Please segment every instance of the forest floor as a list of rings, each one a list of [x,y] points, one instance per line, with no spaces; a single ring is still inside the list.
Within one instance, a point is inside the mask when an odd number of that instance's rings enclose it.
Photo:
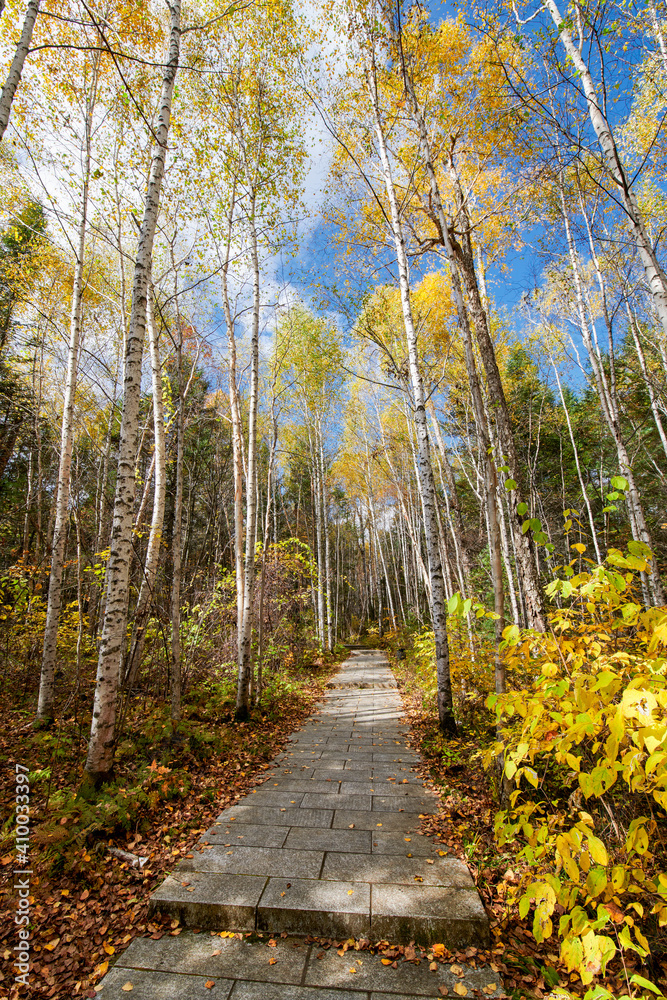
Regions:
[[[31,711],[24,707],[4,711],[0,716],[0,802],[5,823],[0,835],[0,998],[27,995],[16,991],[14,962],[16,894],[13,888],[15,856],[12,824],[15,762],[27,765],[35,779],[31,786],[30,886],[31,896],[31,998],[96,997],[95,987],[112,961],[137,936],[181,933],[165,919],[147,919],[148,898],[179,858],[185,857],[220,812],[252,789],[293,730],[314,709],[336,664],[323,662],[276,686],[263,711],[255,710],[250,722],[238,724],[209,697],[186,707],[178,739],[169,736],[169,721],[164,709],[137,704],[128,720],[128,745],[119,747],[116,782],[94,806],[74,799],[81,780],[86,731],[73,717],[51,732],[33,732]],[[109,846],[147,859],[141,869],[108,853]]]
[[[505,988],[512,1000],[546,997],[557,986],[580,996],[592,987],[583,986],[578,973],[569,973],[560,961],[558,944],[554,936],[538,945],[532,935],[528,921],[520,919],[515,898],[524,872],[510,849],[499,850],[494,838],[494,817],[497,811],[490,775],[482,766],[480,753],[484,748],[479,737],[485,726],[462,724],[457,739],[444,738],[438,729],[436,716],[425,710],[421,698],[401,689],[413,737],[412,744],[424,757],[423,779],[433,784],[440,792],[442,809],[439,815],[426,818],[422,824],[422,832],[438,835],[449,849],[468,864],[491,919],[493,964],[503,977]],[[625,955],[625,967],[618,959],[610,962],[605,976],[597,981],[615,996],[632,995],[635,991],[629,987],[628,980],[633,973],[638,973],[660,985],[667,995],[667,955],[653,953],[648,966],[637,956]]]

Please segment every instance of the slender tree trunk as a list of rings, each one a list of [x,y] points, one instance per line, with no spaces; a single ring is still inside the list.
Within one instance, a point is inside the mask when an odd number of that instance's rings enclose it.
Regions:
[[[174,508],[174,518],[171,543],[172,565],[171,610],[171,720],[174,728],[179,724],[181,716],[181,702],[182,670],[180,637],[181,607],[182,542],[184,438],[185,430],[185,395],[183,389],[182,355],[183,335],[181,326],[178,332],[178,339],[176,353],[178,388],[178,411],[176,425],[176,474]]]
[[[134,616],[134,625],[132,642],[124,673],[125,685],[129,691],[133,686],[141,663],[145,641],[146,627],[153,598],[161,553],[166,493],[166,449],[163,394],[162,387],[162,369],[160,357],[159,332],[155,319],[153,290],[149,287],[147,302],[147,321],[152,379],[154,436],[154,490],[152,518],[148,546],[140,589]]]
[[[420,368],[416,328],[414,324],[410,294],[409,270],[403,230],[384,133],[377,92],[374,66],[365,52],[365,74],[373,109],[377,147],[390,208],[391,226],[398,268],[403,321],[406,335],[418,449],[418,463],[431,592],[431,614],[436,651],[437,699],[439,725],[443,732],[456,733],[449,663],[449,655],[444,584],[439,548],[435,484],[431,462],[424,392]]]
[[[49,584],[39,695],[36,718],[39,724],[48,724],[53,720],[55,711],[55,678],[59,621],[61,608],[62,581],[69,513],[71,467],[74,436],[74,412],[81,336],[84,281],[84,262],[88,207],[88,200],[91,160],[91,138],[92,116],[95,101],[96,81],[87,102],[85,132],[85,154],[81,210],[77,236],[77,248],[72,295],[69,348],[61,430],[60,457],[56,498]]]
[[[469,225],[463,205],[459,179],[451,159],[450,170],[458,197],[459,212],[465,217],[465,231],[460,245],[448,233],[444,237],[452,262],[456,262],[465,288],[478,346],[485,374],[490,403],[495,415],[503,457],[517,486],[509,492],[508,501],[517,568],[529,627],[541,632],[547,627],[538,570],[532,547],[532,532],[523,533],[522,526],[525,519],[518,510],[522,492],[522,470],[517,453],[511,421],[486,314],[478,286],[469,234]],[[437,206],[440,225],[447,226],[438,191]],[[432,184],[437,187],[434,172]]]
[[[327,497],[323,440],[321,419],[318,418],[317,430],[318,450],[318,456],[320,467],[320,479],[323,525],[324,562],[325,576],[325,598],[326,620],[327,646],[329,652],[333,653],[334,641],[332,617],[330,539]]]
[[[635,480],[631,462],[621,429],[616,392],[610,384],[599,354],[594,344],[594,324],[589,322],[585,306],[578,259],[571,230],[563,185],[561,176],[560,190],[562,215],[572,270],[580,330],[590,361],[604,417],[615,444],[620,470],[628,483],[626,496],[633,538],[647,545],[654,554],[649,564],[648,585],[652,602],[658,607],[666,603],[652,539],[647,525],[639,491]],[[609,337],[611,342],[612,332],[609,326]]]
[[[320,648],[324,650],[326,643],[325,612],[325,588],[324,584],[325,572],[323,544],[322,511],[320,475],[318,454],[313,442],[311,440],[312,470],[312,485],[316,554],[318,574],[317,581],[317,599],[318,633]]]
[[[492,580],[494,594],[495,630],[495,685],[496,693],[504,693],[506,689],[504,661],[499,651],[504,625],[504,590],[500,533],[497,505],[497,474],[488,433],[486,414],[476,368],[471,334],[458,280],[458,276],[454,272],[453,279],[455,298],[459,311],[459,324],[464,340],[466,363],[475,413],[479,443],[480,455],[484,468],[485,495],[488,524],[488,541]]]
[[[35,23],[39,10],[40,0],[29,0],[23,24],[21,36],[10,68],[0,96],[0,140],[4,135],[8,124],[12,103],[21,78],[25,60],[28,53]]]
[[[667,433],[664,427],[652,379],[649,373],[636,321],[628,301],[626,299],[626,307],[630,329],[644,380],[645,380],[655,424],[659,435],[665,457],[667,460]]]
[[[251,362],[248,425],[247,471],[246,484],[246,544],[244,574],[243,612],[239,664],[236,709],[236,718],[242,720],[248,718],[250,707],[250,691],[252,664],[251,647],[255,585],[255,537],[257,510],[256,487],[257,465],[257,437],[259,358],[260,281],[257,233],[255,215],[255,200],[253,196],[250,213],[251,252],[253,276],[253,306],[251,340]]]
[[[112,773],[117,699],[120,670],[126,642],[130,566],[132,557],[132,536],[135,493],[135,464],[138,436],[142,361],[146,322],[147,299],[153,244],[157,221],[169,130],[172,98],[180,52],[180,0],[168,0],[171,22],[168,57],[164,70],[157,129],[135,264],[131,313],[126,341],[123,402],[113,523],[107,577],[107,598],[100,647],[90,740],[85,768],[84,785],[97,785]]]
[[[244,606],[243,515],[243,484],[244,474],[243,433],[240,403],[237,381],[237,361],[236,340],[230,302],[228,284],[228,272],[230,261],[234,203],[234,194],[230,201],[226,253],[222,271],[223,301],[228,336],[229,356],[228,360],[230,412],[232,431],[232,454],[234,493],[234,546],[236,577],[237,609],[237,654],[240,663],[242,656],[243,614]]]
[[[564,395],[559,373],[554,358],[551,356],[551,363],[555,374],[563,409],[566,419],[570,440],[572,447],[581,491],[587,511],[590,529],[596,554],[596,558],[599,565],[602,561],[602,556],[599,545],[593,514],[591,503],[581,469],[577,444],[573,429],[569,412]]]
[[[651,239],[647,232],[636,195],[615,141],[612,128],[605,114],[590,71],[579,49],[575,44],[565,18],[561,14],[555,0],[545,0],[545,5],[551,16],[564,48],[577,73],[578,80],[584,92],[591,122],[597,137],[604,161],[626,216],[643,267],[650,292],[660,321],[667,336],[667,278],[656,256]]]
[[[255,703],[260,704],[263,686],[264,632],[264,605],[266,585],[266,570],[268,542],[270,531],[273,492],[272,488],[275,458],[278,436],[278,424],[275,409],[275,378],[274,381],[274,394],[272,410],[273,429],[267,474],[267,501],[262,546],[260,588],[258,618],[258,650],[257,673],[255,692]]]
[[[501,445],[515,481],[520,485],[521,475],[509,414],[485,311],[476,277],[469,235],[469,227],[460,193],[460,185],[450,156],[449,168],[457,195],[458,213],[464,227],[464,238],[461,245],[456,242],[448,225],[433,164],[425,121],[417,100],[412,82],[406,72],[405,85],[410,101],[410,113],[419,131],[430,188],[431,203],[450,264],[453,277],[455,269],[459,268],[466,291],[478,345],[487,380],[488,389],[495,411],[501,438]],[[539,578],[529,536],[521,531],[522,517],[518,513],[519,489],[511,491],[512,524],[517,560],[517,567],[522,578],[523,591],[526,599],[529,625],[539,631],[546,631],[546,621]]]

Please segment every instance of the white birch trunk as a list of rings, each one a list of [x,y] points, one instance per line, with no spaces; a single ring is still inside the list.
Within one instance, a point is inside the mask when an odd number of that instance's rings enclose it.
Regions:
[[[147,302],[147,321],[152,380],[154,438],[154,491],[152,516],[149,539],[141,584],[134,616],[134,632],[130,653],[124,673],[126,687],[131,690],[140,667],[145,641],[145,632],[159,566],[166,497],[166,451],[162,373],[160,354],[159,333],[155,319],[153,290],[149,287]]]
[[[445,592],[439,548],[435,484],[431,462],[424,393],[419,361],[417,334],[414,323],[410,295],[409,270],[403,230],[383,128],[373,67],[367,53],[363,53],[365,74],[373,111],[377,147],[390,208],[391,226],[398,268],[402,313],[408,348],[409,367],[414,409],[414,419],[418,448],[418,464],[431,593],[431,615],[435,641],[438,715],[440,728],[445,732],[456,732],[449,665]]]
[[[55,503],[54,523],[48,596],[37,712],[37,721],[41,724],[48,724],[53,720],[55,712],[55,679],[58,629],[61,606],[62,579],[69,513],[71,468],[74,434],[74,413],[81,335],[84,280],[84,265],[91,155],[91,120],[95,99],[95,82],[91,96],[87,103],[85,153],[81,210],[77,236],[77,246],[71,306],[70,337],[61,429],[60,456],[57,491]]]
[[[259,375],[260,276],[259,271],[258,242],[255,215],[255,200],[253,195],[250,213],[251,254],[253,275],[253,304],[251,338],[251,362],[249,404],[246,491],[246,524],[243,608],[239,654],[236,716],[239,721],[248,717],[250,708],[250,694],[252,663],[251,646],[255,584],[255,534],[257,511],[256,483],[257,471],[257,430]]]
[[[154,238],[157,224],[162,180],[164,173],[173,92],[180,54],[180,0],[168,0],[170,15],[169,51],[163,75],[158,121],[134,271],[132,303],[125,354],[123,403],[113,522],[107,576],[107,595],[99,654],[91,731],[83,783],[96,785],[112,773],[119,677],[126,639],[130,563],[132,558],[132,536],[135,495],[135,462],[138,436],[143,346],[146,324],[147,298]]]
[[[4,135],[8,124],[12,103],[21,78],[24,64],[29,49],[35,23],[39,10],[40,0],[29,0],[18,45],[4,85],[0,94],[0,140]]]
[[[232,457],[234,488],[234,546],[236,577],[237,611],[237,655],[240,663],[242,652],[242,630],[244,599],[243,528],[243,490],[244,468],[242,426],[237,378],[237,356],[235,332],[229,297],[228,281],[234,201],[232,196],[228,218],[228,234],[225,260],[222,270],[223,303],[228,336],[229,355],[228,360],[230,413],[232,432]]]
[[[646,384],[654,420],[660,439],[665,457],[667,460],[667,434],[664,427],[653,382],[649,372],[640,338],[638,334],[636,323],[629,304],[626,299],[626,307],[630,328],[641,369]]]
[[[565,232],[573,275],[575,295],[582,338],[588,354],[596,384],[603,414],[615,444],[620,470],[628,483],[626,497],[633,538],[644,543],[654,552],[654,549],[626,445],[621,430],[616,394],[611,389],[599,353],[594,344],[595,331],[586,314],[578,260],[570,225],[562,182],[560,188],[561,203]],[[648,583],[651,598],[656,607],[665,604],[665,597],[655,555],[649,564]]]
[[[586,506],[591,533],[598,563],[602,563],[602,555],[600,549],[590,500],[580,465],[578,450],[569,412],[563,391],[558,368],[552,355],[551,362],[555,374],[562,406],[566,417],[566,422],[575,460],[575,464],[584,502]]]
[[[171,543],[172,565],[171,612],[171,697],[170,712],[172,724],[176,727],[181,717],[181,703],[182,671],[180,633],[181,611],[182,537],[183,496],[183,468],[185,421],[185,394],[183,388],[182,358],[183,336],[179,318],[178,342],[176,351],[178,386],[178,408],[176,434],[176,474],[174,508],[174,517]]]
[[[590,117],[606,165],[626,215],[645,273],[648,286],[660,321],[667,336],[667,277],[659,263],[649,236],[646,230],[637,199],[615,141],[612,129],[602,109],[591,73],[562,16],[555,0],[545,0],[545,5],[550,13],[568,57],[575,67],[584,92]]]

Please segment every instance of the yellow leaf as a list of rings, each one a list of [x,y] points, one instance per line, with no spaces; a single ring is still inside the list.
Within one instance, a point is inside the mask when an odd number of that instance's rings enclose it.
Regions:
[[[115,947],[111,945],[106,942],[103,943],[103,948],[106,953],[111,956],[115,953]]]
[[[388,966],[392,964],[391,960],[387,958],[381,958],[381,963],[386,966]]]
[[[53,951],[60,941],[60,937],[56,937],[44,946],[45,949],[49,951]]]
[[[133,989],[133,985],[131,981],[127,981],[122,987],[122,990],[126,992],[132,991]]]
[[[95,969],[95,973],[101,977],[101,976],[105,975],[108,969],[108,965],[109,965],[108,961],[105,961],[99,965]]]
[[[354,890],[350,889],[352,890],[348,890],[347,894],[350,895],[352,895],[354,892]]]
[[[467,996],[468,992],[467,988],[461,983],[456,983],[454,986],[454,992],[463,997]]]
[[[588,838],[588,846],[590,855],[595,863],[605,866],[608,864],[608,855],[604,844],[599,838],[589,835]]]

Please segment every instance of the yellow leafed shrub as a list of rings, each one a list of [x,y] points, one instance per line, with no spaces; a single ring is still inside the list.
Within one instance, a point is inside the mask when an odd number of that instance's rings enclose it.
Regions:
[[[496,815],[496,835],[500,845],[516,842],[527,869],[517,894],[522,918],[532,913],[533,935],[540,942],[555,932],[560,939],[561,957],[570,971],[577,971],[585,985],[601,974],[619,949],[646,956],[650,949],[649,939],[667,924],[667,875],[662,845],[667,807],[667,608],[644,608],[635,599],[638,572],[644,571],[651,554],[645,546],[631,542],[627,554],[612,549],[606,564],[552,583],[547,590],[566,605],[550,614],[546,635],[511,627],[504,630],[506,664],[535,679],[526,689],[486,699],[501,727],[501,740],[487,751],[484,763],[490,767],[504,753],[504,773],[512,788],[507,807]],[[651,988],[647,981],[637,976],[629,978],[639,989]]]

